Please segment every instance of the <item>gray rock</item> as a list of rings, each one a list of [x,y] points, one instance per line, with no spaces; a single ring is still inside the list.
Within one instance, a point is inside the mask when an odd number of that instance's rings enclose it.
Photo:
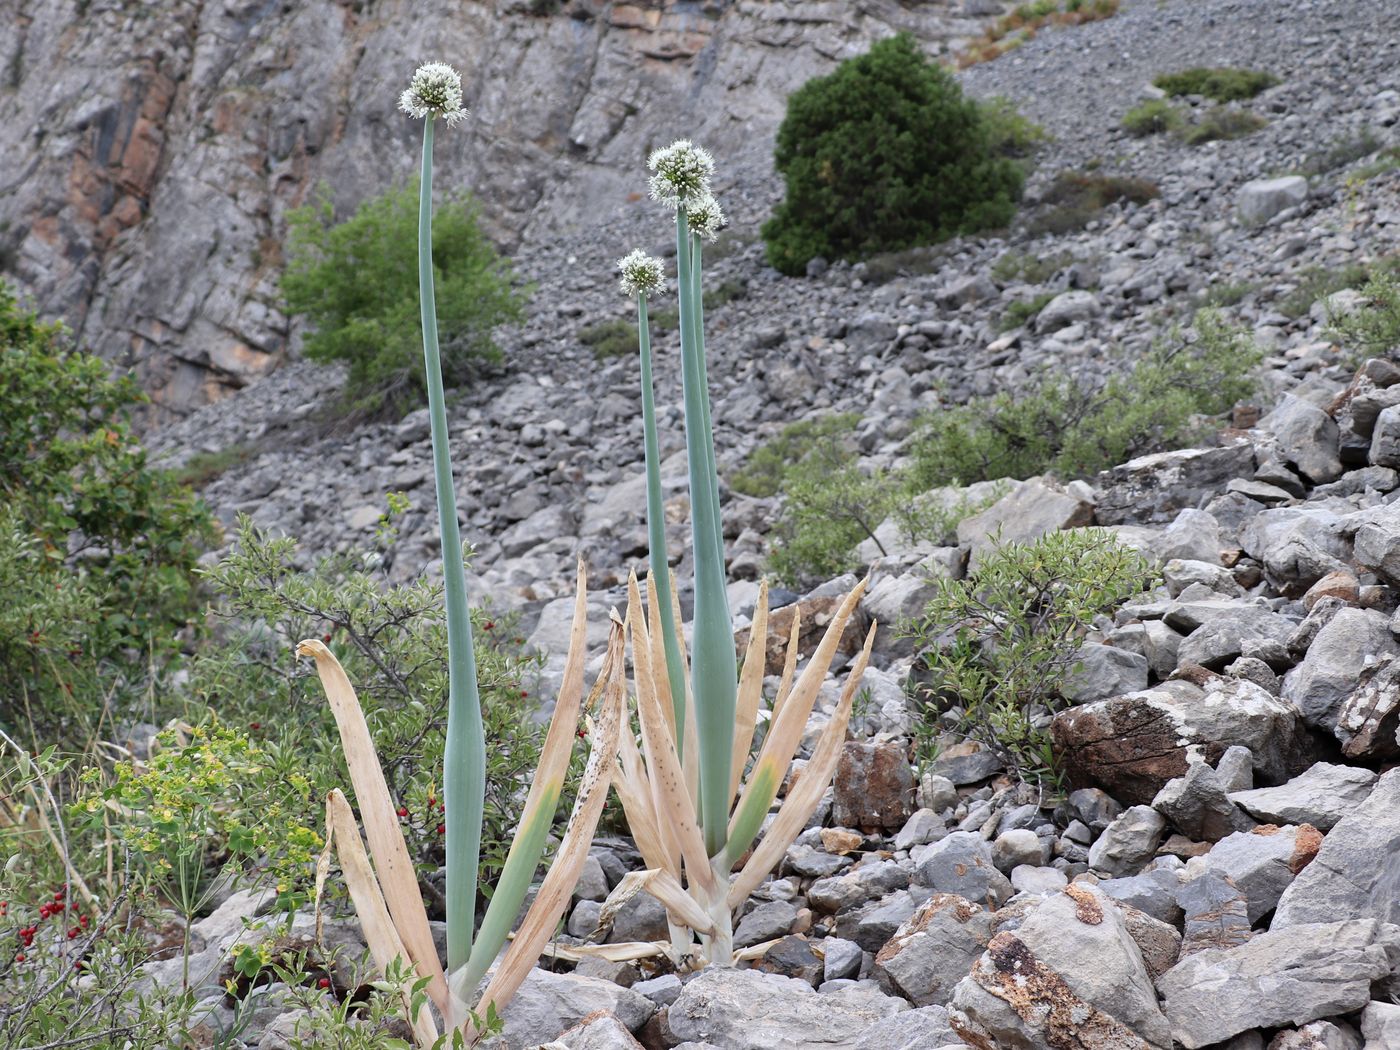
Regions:
[[[1034,326],[1037,332],[1042,334],[1054,332],[1073,324],[1088,322],[1102,313],[1102,308],[1093,292],[1078,290],[1069,290],[1058,295],[1043,307],[1035,319]]]
[[[1331,732],[1337,725],[1339,712],[1343,702],[1358,686],[1363,671],[1384,657],[1400,654],[1400,648],[1390,631],[1387,617],[1375,610],[1340,608],[1330,621],[1317,632],[1302,663],[1284,677],[1281,696],[1297,706],[1307,724]]]
[[[1143,456],[1097,476],[1096,486],[1100,494],[1095,507],[1096,520],[1102,525],[1170,523],[1182,509],[1192,508],[1223,491],[1230,478],[1251,476],[1255,468],[1253,446],[1246,441],[1213,448],[1164,452]]]
[[[1228,836],[1216,844],[1204,857],[1193,859],[1187,866],[1188,875],[1198,872],[1214,871],[1230,879],[1247,900],[1249,921],[1252,925],[1274,909],[1285,891],[1316,854],[1322,836],[1314,828],[1289,826],[1273,829],[1268,826]]]
[[[1361,1015],[1361,1031],[1366,1041],[1363,1050],[1389,1050],[1400,1045],[1400,1005],[1375,1001],[1367,1004]]]
[[[709,968],[690,981],[668,1011],[666,1023],[673,1041],[702,1040],[721,1050],[788,1050],[795,1045],[853,1050],[859,1037],[873,1024],[909,1008],[906,1002],[864,989],[853,988],[833,994],[819,994],[804,981],[749,969]]]
[[[674,974],[663,974],[657,977],[636,982],[631,985],[631,990],[644,996],[658,1006],[668,1006],[678,997],[682,989],[682,981]]]
[[[1181,958],[1202,950],[1231,948],[1247,942],[1252,937],[1252,926],[1248,914],[1247,896],[1226,876],[1216,871],[1209,871],[1179,887],[1177,898],[1184,914],[1183,936],[1180,949]]]
[[[1393,405],[1382,410],[1376,418],[1369,451],[1369,460],[1372,465],[1393,468],[1400,467],[1400,405]]]
[[[1336,481],[1343,469],[1339,454],[1339,429],[1332,417],[1309,401],[1287,394],[1277,407],[1259,421],[1258,427],[1275,435],[1281,455],[1314,485]]]
[[[992,751],[984,749],[965,754],[941,755],[934,761],[932,771],[936,775],[958,786],[975,784],[994,776],[1003,769],[1002,760]]]
[[[743,917],[734,932],[734,944],[736,948],[748,947],[782,937],[790,931],[797,916],[798,908],[789,901],[778,900],[759,903]]]
[[[642,1045],[635,1040],[627,1028],[618,1018],[606,1013],[591,1014],[577,1025],[565,1032],[555,1041],[547,1045],[552,1050],[642,1050]]]
[[[597,856],[589,855],[585,860],[573,892],[574,900],[602,901],[606,899],[609,891],[608,881]]]
[[[865,951],[878,952],[902,924],[913,915],[926,895],[916,896],[908,890],[900,890],[856,909],[838,913],[836,929],[839,936],[854,941]]]
[[[827,981],[857,977],[862,967],[865,957],[865,951],[855,942],[832,936],[819,941],[819,947],[824,957],[823,978]]]
[[[1400,821],[1400,768],[1382,775],[1364,802],[1353,807],[1328,833],[1315,858],[1281,896],[1271,929],[1301,924],[1338,921],[1344,918],[1371,917],[1393,922],[1400,920]]]
[[[1112,877],[1136,873],[1153,857],[1165,834],[1166,822],[1163,816],[1149,806],[1132,806],[1116,819],[1097,840],[1089,851],[1089,864],[1092,869]]]
[[[1221,562],[1221,552],[1227,545],[1222,538],[1218,520],[1209,512],[1188,507],[1180,511],[1152,544],[1152,551],[1159,561],[1184,560],[1220,566]]]
[[[905,997],[916,1006],[946,1005],[954,987],[969,971],[974,960],[982,954],[992,933],[991,912],[954,894],[937,894],[922,904],[875,956],[874,974],[887,992]]]
[[[1360,1035],[1349,1025],[1327,1021],[1315,1021],[1296,1029],[1278,1031],[1268,1045],[1268,1050],[1363,1050]]]
[[[1170,596],[1176,597],[1191,584],[1200,584],[1219,594],[1231,597],[1243,596],[1243,591],[1230,571],[1222,566],[1204,561],[1173,558],[1163,564],[1163,580]]]
[[[913,813],[895,837],[894,846],[896,850],[905,850],[937,840],[946,834],[946,825],[942,817],[931,808],[921,808]]]
[[[1227,793],[1235,791],[1247,791],[1253,788],[1253,756],[1246,747],[1234,746],[1227,749],[1216,765],[1217,778],[1221,786]]]
[[[895,1014],[871,1025],[856,1040],[853,1050],[962,1050],[965,1045],[950,1027],[947,1012],[942,1006],[928,1006]]]
[[[1101,833],[1123,813],[1123,806],[1105,792],[1097,788],[1081,788],[1070,792],[1068,799],[1069,805],[1083,823],[1096,834]]]
[[[1159,791],[1152,804],[1181,833],[1194,841],[1215,842],[1233,832],[1249,830],[1256,824],[1228,798],[1214,770],[1204,762],[1191,763],[1186,776],[1173,779]]]
[[[959,277],[934,293],[934,299],[942,305],[955,308],[964,305],[996,298],[999,292],[994,282],[984,274],[977,274]]]
[[[499,1038],[503,1048],[522,1050],[556,1038],[564,1031],[596,1011],[606,1011],[614,1015],[631,1033],[640,1030],[656,1010],[655,1004],[635,991],[601,979],[570,974],[556,974],[536,968],[530,971],[510,1002],[510,1010],[503,1011],[505,1026]]]
[[[920,777],[917,798],[920,807],[939,813],[957,805],[958,799],[957,788],[953,781],[946,777],[927,771]]]
[[[1101,644],[1087,644],[1080,649],[1075,663],[1061,686],[1061,694],[1074,703],[1092,701],[1144,689],[1148,686],[1149,664],[1145,656],[1131,651]]]
[[[1177,900],[1182,883],[1177,871],[1155,868],[1142,874],[1100,881],[1098,885],[1099,890],[1112,899],[1142,912],[1162,922],[1174,925],[1181,921],[1183,910]]]
[[[1018,893],[1045,895],[1061,891],[1068,883],[1067,875],[1057,868],[1023,864],[1011,869],[1010,878],[1013,889]]]
[[[636,941],[667,940],[669,933],[666,909],[648,893],[639,893],[622,904],[619,908],[614,919],[612,932],[608,939],[612,943]]]
[[[992,850],[993,862],[1000,871],[1009,874],[1013,868],[1026,865],[1039,865],[1048,859],[1046,845],[1032,830],[1022,828],[1009,830],[1001,833],[993,842]]]
[[[983,511],[963,519],[956,528],[959,544],[970,548],[969,571],[998,544],[1031,542],[1047,533],[1089,524],[1094,518],[1094,506],[1080,498],[1041,479],[1030,479],[1016,485],[1011,492]]]
[[[1218,671],[1239,657],[1254,657],[1281,664],[1287,659],[1285,644],[1295,628],[1294,621],[1254,606],[1238,604],[1231,613],[1214,617],[1197,628],[1182,641],[1178,650],[1179,666],[1195,665]]]
[[[1308,191],[1307,180],[1300,176],[1283,176],[1277,178],[1256,180],[1245,183],[1238,191],[1236,201],[1239,214],[1242,220],[1250,224],[1263,224],[1282,211],[1300,204],[1307,199]]]
[[[1344,570],[1352,549],[1343,535],[1344,524],[1338,515],[1326,509],[1301,506],[1264,510],[1254,515],[1241,531],[1240,541],[1244,551],[1264,565],[1266,577],[1284,594],[1300,594],[1328,573]]]
[[[795,844],[786,851],[784,858],[784,866],[785,870],[810,878],[825,879],[850,866],[852,862],[850,858],[833,854],[806,844]]]
[[[1340,819],[1367,799],[1375,784],[1378,775],[1370,770],[1318,762],[1306,772],[1283,785],[1231,793],[1229,798],[1261,821],[1278,824],[1311,824],[1324,832],[1330,831]]]
[[[1383,660],[1342,703],[1339,709],[1334,735],[1342,742],[1342,754],[1348,758],[1375,761],[1389,760],[1400,753],[1400,660],[1389,658]]]
[[[846,911],[869,901],[880,898],[894,891],[908,888],[912,877],[904,867],[892,860],[862,864],[842,876],[822,879],[812,884],[807,894],[810,905],[819,911],[831,913]]]
[[[917,881],[935,892],[958,895],[974,902],[995,905],[1006,900],[1011,894],[1010,883],[994,864],[992,849],[989,843],[976,833],[959,831],[913,851],[912,858],[917,867]]]
[[[1392,513],[1377,515],[1356,531],[1354,538],[1354,554],[1356,563],[1364,568],[1375,572],[1387,582],[1393,585],[1400,582],[1400,518]]]
[[[1390,975],[1400,961],[1400,927],[1370,919],[1302,924],[1261,934],[1245,944],[1228,950],[1208,949],[1189,956],[1161,977],[1157,984],[1174,1039],[1190,1050],[1213,1044],[1250,1029],[1295,1025],[1360,1009],[1370,1001],[1370,982]]]

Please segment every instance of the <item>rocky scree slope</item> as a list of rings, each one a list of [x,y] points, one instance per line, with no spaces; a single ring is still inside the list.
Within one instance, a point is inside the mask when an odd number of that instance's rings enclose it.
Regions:
[[[438,144],[440,189],[455,185],[475,191],[501,240],[585,227],[627,202],[631,172],[651,147],[686,133],[703,140],[719,154],[767,171],[771,141],[789,92],[894,31],[910,30],[933,52],[945,52],[984,22],[947,3],[715,0],[415,2],[147,3],[128,0],[20,0],[7,6],[0,44],[0,152],[7,158],[0,184],[0,264],[47,316],[65,318],[85,346],[136,373],[155,400],[154,419],[177,417],[269,373],[296,347],[276,294],[286,210],[306,202],[324,179],[342,212],[417,172],[417,128],[392,108],[409,72],[426,57],[439,57],[462,69],[472,122]]]
[[[1259,409],[1200,447],[1140,458],[1081,484],[1031,478],[959,527],[957,547],[902,544],[892,530],[865,611],[887,624],[918,611],[932,593],[931,574],[962,574],[999,524],[1015,540],[1096,523],[1159,563],[1164,583],[1102,621],[1085,643],[1070,705],[1050,725],[1073,790],[1058,804],[1005,779],[994,756],[951,740],[931,768],[916,773],[907,760],[913,713],[903,687],[914,659],[888,636],[865,680],[871,694],[828,801],[742,918],[739,942],[765,946],[753,968],[681,978],[590,962],[565,975],[535,971],[512,1010],[502,1045],[749,1047],[1244,1048],[1380,1050],[1400,1045],[1400,770],[1400,368],[1385,358],[1344,365],[1323,306],[1283,311],[1310,271],[1393,255],[1400,230],[1400,179],[1393,170],[1350,185],[1358,160],[1292,183],[1260,186],[1330,144],[1371,134],[1379,145],[1396,143],[1400,100],[1386,11],[1369,4],[1129,4],[1117,19],[1041,38],[966,77],[969,87],[1019,96],[1056,130],[1030,191],[1098,157],[1109,170],[1151,176],[1163,193],[1145,206],[1111,206],[1081,233],[960,239],[885,281],[870,267],[833,266],[809,280],[782,280],[761,265],[759,245],[733,235],[712,277],[746,283],[747,294],[711,311],[721,468],[729,468],[784,423],[832,408],[863,412],[862,445],[872,466],[896,463],[915,414],[936,404],[1020,383],[1038,366],[1094,370],[1112,353],[1142,349],[1214,287],[1247,286],[1227,312],[1269,347]],[[569,566],[580,549],[595,567],[598,614],[617,601],[619,574],[644,557],[633,361],[598,362],[574,337],[582,326],[625,314],[607,264],[633,243],[662,248],[656,217],[640,205],[598,235],[550,238],[521,256],[529,276],[551,291],[511,349],[515,370],[458,394],[455,447],[462,468],[459,510],[478,546],[479,592],[522,610],[536,645],[559,648]],[[160,436],[175,456],[245,443],[247,461],[207,487],[214,505],[302,535],[308,553],[364,543],[386,490],[407,489],[415,504],[391,569],[407,576],[431,564],[426,424],[420,415],[343,437],[318,437],[314,419],[329,373],[297,364]],[[1151,76],[1190,54],[1225,61],[1265,29],[1275,46],[1264,64],[1284,80],[1253,104],[1272,121],[1254,136],[1200,147],[1123,137],[1115,125]],[[596,845],[566,932],[621,941],[665,936],[664,915],[647,896],[636,897],[598,934],[600,903],[638,858],[622,840]],[[773,505],[727,494],[736,606],[752,598]],[[674,349],[662,345],[661,392],[678,552],[685,514]],[[722,187],[741,234],[762,216],[774,186],[736,174]],[[992,276],[1007,251],[1066,261],[1035,283]],[[1045,291],[1059,294],[1028,327],[1002,333],[995,321],[1008,304]],[[1110,56],[1133,89],[1120,98],[1080,97]],[[842,580],[797,599],[814,618]],[[1042,90],[1049,67],[1066,85],[1063,95]]]

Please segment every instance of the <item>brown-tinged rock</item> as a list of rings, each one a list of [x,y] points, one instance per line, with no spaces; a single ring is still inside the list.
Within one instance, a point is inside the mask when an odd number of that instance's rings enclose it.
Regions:
[[[1312,747],[1296,709],[1250,681],[1210,676],[1203,687],[1189,681],[1169,681],[1151,689],[1066,710],[1057,714],[1052,724],[1053,739],[1067,775],[1075,787],[1098,786],[1123,803],[1148,805],[1168,782],[1187,773],[1193,756],[1214,765],[1229,747],[1239,744],[1252,752],[1256,776],[1266,783],[1279,783],[1307,767]]]
[[[946,1005],[956,984],[968,974],[974,960],[984,951],[991,936],[991,913],[982,907],[954,894],[939,893],[923,903],[875,956],[874,974],[886,991],[900,995],[919,1006]]]
[[[912,769],[904,748],[895,741],[863,742],[851,741],[844,744],[835,776],[834,787],[833,821],[842,827],[894,829],[902,827],[914,810],[915,783]]]

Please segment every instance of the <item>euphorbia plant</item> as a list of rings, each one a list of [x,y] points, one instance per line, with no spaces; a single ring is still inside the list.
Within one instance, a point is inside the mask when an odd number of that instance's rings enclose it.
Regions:
[[[722,212],[708,189],[713,163],[707,152],[683,140],[651,155],[652,196],[675,211],[682,375],[695,574],[692,660],[687,681],[665,546],[646,311],[647,298],[661,289],[661,264],[637,251],[620,261],[623,291],[638,300],[650,547],[649,610],[644,616],[636,576],[630,580],[628,617],[641,744],[624,732],[615,787],[648,870],[620,889],[623,894],[643,886],[666,905],[671,923],[671,945],[634,945],[635,956],[665,951],[677,962],[733,964],[733,913],[774,867],[809,818],[834,773],[855,696],[874,639],[873,624],[839,702],[805,768],[756,848],[754,844],[800,743],[829,664],[866,586],[861,582],[840,605],[816,651],[800,676],[795,675],[799,621],[794,614],[783,677],[768,713],[769,727],[746,780],[743,776],[760,714],[768,628],[767,589],[761,586],[742,672],[738,668],[727,589],[702,316],[701,245],[723,226]],[[627,953],[611,946],[612,957]]]
[[[439,1040],[435,1023],[417,1000],[423,993],[436,1005],[456,1043],[479,1036],[489,1019],[518,988],[560,919],[580,872],[609,787],[625,700],[623,629],[615,623],[594,694],[602,699],[591,752],[566,833],[533,904],[479,999],[475,992],[505,944],[542,855],[568,767],[582,701],[586,605],[584,570],[579,566],[574,617],[562,686],[516,834],[479,928],[475,916],[485,776],[485,746],[450,454],[435,312],[431,248],[433,131],[439,117],[451,126],[465,118],[459,75],[449,67],[435,62],[419,68],[400,100],[401,109],[424,122],[419,231],[419,277],[425,363],[441,546],[448,641],[449,695],[444,761],[446,860],[447,963],[445,972],[435,950],[417,881],[365,720],[351,684],[332,652],[319,640],[302,641],[297,652],[314,658],[336,720],[370,850],[367,857],[347,799],[337,790],[327,798],[328,849],[337,838],[345,878],[376,963],[385,970],[398,955],[410,961],[419,981],[405,996],[420,1044],[432,1045]],[[318,872],[323,880],[328,851]]]

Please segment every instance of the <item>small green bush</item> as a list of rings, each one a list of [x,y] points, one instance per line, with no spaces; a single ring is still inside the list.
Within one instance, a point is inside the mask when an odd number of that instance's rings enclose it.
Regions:
[[[1380,149],[1381,144],[1375,133],[1367,127],[1359,133],[1334,140],[1321,149],[1309,153],[1301,164],[1293,173],[1312,178],[1322,176],[1375,153]]]
[[[1183,117],[1174,106],[1162,99],[1148,99],[1129,110],[1124,116],[1121,122],[1123,128],[1130,134],[1136,137],[1144,137],[1156,134],[1179,131],[1183,124]]]
[[[789,424],[775,438],[756,449],[747,459],[744,467],[729,478],[729,487],[742,494],[762,498],[777,496],[787,470],[804,456],[816,443],[829,439],[839,439],[851,433],[860,417],[852,412],[819,416]]]
[[[1352,359],[1382,356],[1395,356],[1400,349],[1400,281],[1394,273],[1381,270],[1371,277],[1360,290],[1365,301],[1355,309],[1332,317],[1331,324]]]
[[[361,204],[352,218],[337,225],[329,198],[289,213],[289,259],[280,287],[289,313],[305,316],[313,327],[305,342],[306,356],[317,361],[345,361],[349,367],[347,394],[356,409],[373,414],[397,413],[426,402],[417,272],[418,186],[416,180]],[[466,197],[444,201],[435,212],[432,239],[435,284],[444,383],[450,386],[465,382],[476,364],[501,360],[492,329],[523,317],[523,296],[513,288],[513,274],[480,227],[478,204]]]
[[[1187,145],[1200,145],[1211,141],[1236,139],[1246,136],[1268,125],[1266,119],[1249,111],[1228,106],[1215,106],[1205,113],[1199,121],[1185,128],[1181,136]]]
[[[599,360],[638,352],[639,343],[637,325],[621,320],[609,320],[586,326],[578,332],[578,339],[585,345],[590,347]],[[678,313],[673,317],[668,314],[663,318],[659,318],[656,327],[671,327],[678,323]]]
[[[0,595],[0,728],[46,736],[45,743],[86,737],[95,720],[121,714],[128,694],[138,696],[148,674],[179,652],[178,634],[197,620],[194,563],[213,533],[212,518],[191,492],[152,464],[130,429],[129,412],[146,399],[129,378],[112,379],[107,363],[72,347],[60,326],[41,324],[35,315],[21,308],[11,290],[0,282]]]
[[[1057,765],[1048,730],[1049,716],[1064,703],[1058,691],[1075,662],[1085,634],[1095,618],[1111,612],[1126,599],[1151,587],[1156,579],[1146,560],[1103,529],[1082,529],[1048,534],[1032,543],[1000,545],[964,580],[940,580],[938,591],[910,632],[921,655],[915,702],[920,715],[916,746],[922,758],[931,758],[943,726],[995,753],[1014,776],[1050,787],[1058,785]]]
[[[1263,354],[1243,330],[1230,328],[1213,312],[1203,311],[1195,317],[1196,341],[1192,344],[1176,338],[1158,343],[1144,358],[1109,375],[1100,389],[1086,389],[1067,377],[1044,374],[1023,391],[1009,391],[928,415],[911,447],[913,479],[920,487],[929,488],[1009,477],[1024,478],[1051,471],[1064,478],[1086,477],[1152,450],[1179,446],[1198,432],[1198,417],[1223,414],[1255,388],[1251,374]]]
[[[912,37],[902,34],[875,44],[868,53],[842,63],[832,74],[811,81],[791,95],[777,139],[775,165],[786,181],[786,197],[762,230],[769,262],[785,274],[801,274],[811,258],[849,259],[936,242],[966,231],[1005,225],[1012,217],[1024,177],[1018,163],[994,151],[993,134],[977,103],[964,98],[953,76],[923,55]],[[1006,119],[996,120],[1004,144]]]
[[[1297,275],[1298,285],[1294,290],[1286,294],[1277,304],[1278,310],[1291,320],[1307,315],[1315,302],[1344,289],[1359,288],[1369,280],[1370,272],[1367,266],[1359,263],[1349,263],[1334,269],[1317,266],[1305,268]]]
[[[1121,201],[1136,204],[1142,204],[1161,195],[1159,188],[1150,180],[1129,176],[1105,175],[1094,172],[1063,171],[1059,174],[1040,196],[1036,214],[1027,224],[1027,231],[1033,235],[1068,233],[1082,228],[1110,204]]]
[[[1280,82],[1279,78],[1268,72],[1228,67],[1193,67],[1179,72],[1159,75],[1153,80],[1153,84],[1171,96],[1199,95],[1220,102],[1240,101],[1250,99]]]
[[[1046,292],[1037,295],[1028,300],[1017,300],[1008,305],[998,322],[998,331],[1007,331],[1030,323],[1050,301],[1056,296],[1056,292]]]
[[[1050,279],[1058,272],[1074,262],[1073,256],[1068,251],[1042,255],[1014,250],[1008,250],[995,261],[991,269],[992,276],[997,280],[1004,283],[1019,281],[1029,284],[1040,284]]]

